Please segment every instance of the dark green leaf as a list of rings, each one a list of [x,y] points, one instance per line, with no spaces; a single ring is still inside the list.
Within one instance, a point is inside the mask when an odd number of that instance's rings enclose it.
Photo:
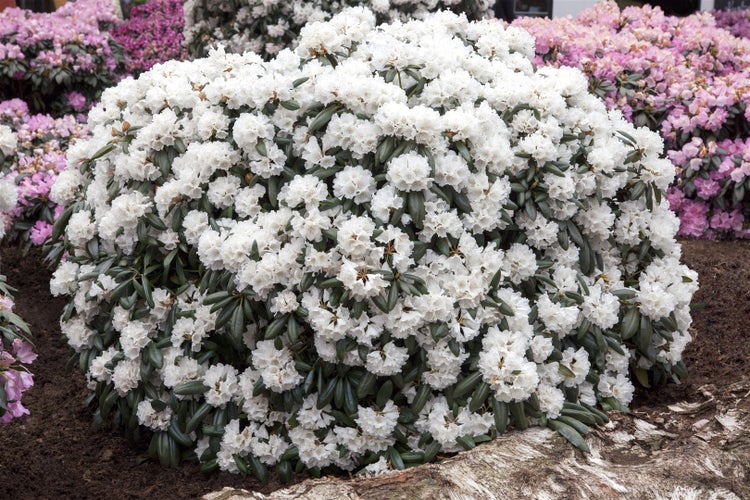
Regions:
[[[549,427],[556,431],[578,449],[586,453],[591,452],[583,437],[579,432],[569,425],[559,421],[560,420],[549,420],[548,423]]]

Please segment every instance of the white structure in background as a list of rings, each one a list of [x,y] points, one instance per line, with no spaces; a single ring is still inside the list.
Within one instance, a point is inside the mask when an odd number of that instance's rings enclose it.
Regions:
[[[598,2],[598,0],[554,0],[552,3],[552,17],[563,17],[569,15],[575,16],[579,12],[592,6]]]

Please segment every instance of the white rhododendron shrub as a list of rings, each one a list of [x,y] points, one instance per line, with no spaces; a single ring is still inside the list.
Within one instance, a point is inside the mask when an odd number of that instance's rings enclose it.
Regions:
[[[302,27],[308,23],[326,20],[346,7],[363,6],[373,10],[378,23],[419,18],[441,9],[464,13],[471,19],[484,19],[492,16],[494,0],[231,0],[187,0],[185,4],[185,44],[192,56],[204,56],[218,43],[224,45],[227,51],[235,52],[254,51],[267,58],[275,56],[281,50],[294,45]]]
[[[633,395],[632,372],[645,384],[685,377],[680,355],[689,339],[690,305],[697,275],[679,262],[678,223],[662,194],[675,174],[655,133],[634,127],[587,92],[587,81],[577,69],[532,67],[533,39],[524,31],[443,12],[424,20],[376,27],[373,13],[354,7],[326,22],[305,26],[296,54],[287,50],[265,63],[258,54],[213,52],[204,60],[168,63],[107,91],[89,118],[94,137],[69,148],[73,167],[62,173],[52,192],[57,202],[69,205],[52,234],[63,237],[51,257],[68,253],[52,277],[52,293],[71,297],[61,320],[62,329],[95,393],[99,418],[113,418],[135,438],[145,429],[153,432],[151,451],[169,466],[193,451],[206,467],[265,476],[271,465],[285,478],[294,470],[399,468],[489,440],[510,426],[548,425],[585,449],[581,434],[607,418],[599,409],[626,408]]]

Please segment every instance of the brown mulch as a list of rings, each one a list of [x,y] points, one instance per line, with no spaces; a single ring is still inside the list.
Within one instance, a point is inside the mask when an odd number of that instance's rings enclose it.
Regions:
[[[39,357],[32,367],[35,374],[36,385],[23,400],[32,413],[22,420],[0,426],[0,499],[41,498],[180,498],[195,498],[225,486],[267,492],[284,486],[274,477],[267,486],[249,478],[223,473],[205,476],[195,464],[186,464],[175,470],[167,470],[146,459],[145,445],[132,445],[115,432],[91,430],[91,409],[82,404],[87,393],[83,377],[77,372],[63,373],[70,352],[60,333],[58,318],[65,301],[50,296],[48,284],[50,273],[42,266],[39,252],[35,250],[25,257],[15,248],[2,247],[2,269],[10,284],[18,288],[16,312],[30,324],[35,336]],[[750,367],[750,335],[744,326],[750,315],[750,242],[736,241],[727,242],[683,241],[683,261],[699,272],[701,288],[694,300],[706,306],[694,311],[692,333],[695,338],[684,355],[691,376],[685,383],[639,392],[633,405],[635,410],[663,409],[672,402],[701,399],[698,388],[710,382],[720,389],[730,385]]]
[[[660,407],[679,401],[699,401],[702,397],[697,389],[704,385],[713,384],[719,388],[729,386],[744,376],[750,375],[750,294],[750,241],[724,241],[682,240],[683,262],[698,272],[700,288],[692,300],[699,307],[692,312],[693,321],[690,332],[694,339],[687,347],[683,357],[689,371],[689,378],[680,385],[672,384],[652,390],[638,390],[632,407],[642,410]]]

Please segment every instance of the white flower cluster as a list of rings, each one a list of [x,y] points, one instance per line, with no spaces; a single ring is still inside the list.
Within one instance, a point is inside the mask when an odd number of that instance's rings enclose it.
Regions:
[[[16,206],[18,199],[18,194],[16,185],[13,178],[8,178],[2,177],[0,180],[0,212],[5,212],[13,210]]]
[[[0,125],[0,154],[4,156],[10,156],[15,153],[17,145],[17,139],[16,135],[10,127],[6,125]]]
[[[471,19],[483,19],[491,17],[494,1],[490,0],[276,0],[240,0],[232,3],[221,0],[187,0],[184,5],[185,19],[185,44],[193,55],[204,56],[220,42],[228,51],[239,53],[250,51],[272,58],[283,49],[293,47],[302,27],[309,23],[324,21],[347,7],[362,6],[371,9],[380,23],[420,18],[439,10],[450,10],[465,14]]]
[[[288,472],[296,461],[311,469],[333,465],[347,470],[431,459],[439,451],[458,451],[515,426],[574,418],[593,404],[612,409],[629,405],[633,391],[629,369],[658,378],[685,376],[680,354],[689,338],[689,305],[698,276],[678,261],[677,222],[662,194],[674,174],[656,134],[633,127],[587,92],[586,79],[576,70],[532,67],[533,41],[526,31],[443,12],[421,20],[376,27],[375,15],[360,7],[304,28],[296,54],[286,49],[268,63],[252,52],[239,55],[214,50],[208,58],[186,63],[170,62],[105,92],[88,119],[94,136],[69,148],[68,159],[81,168],[63,171],[52,193],[58,203],[69,205],[61,226],[68,258],[53,275],[52,292],[71,296],[61,325],[98,393],[120,395],[120,412],[129,406],[142,424],[160,432],[159,442],[193,446],[206,467],[261,474],[268,465]]]

